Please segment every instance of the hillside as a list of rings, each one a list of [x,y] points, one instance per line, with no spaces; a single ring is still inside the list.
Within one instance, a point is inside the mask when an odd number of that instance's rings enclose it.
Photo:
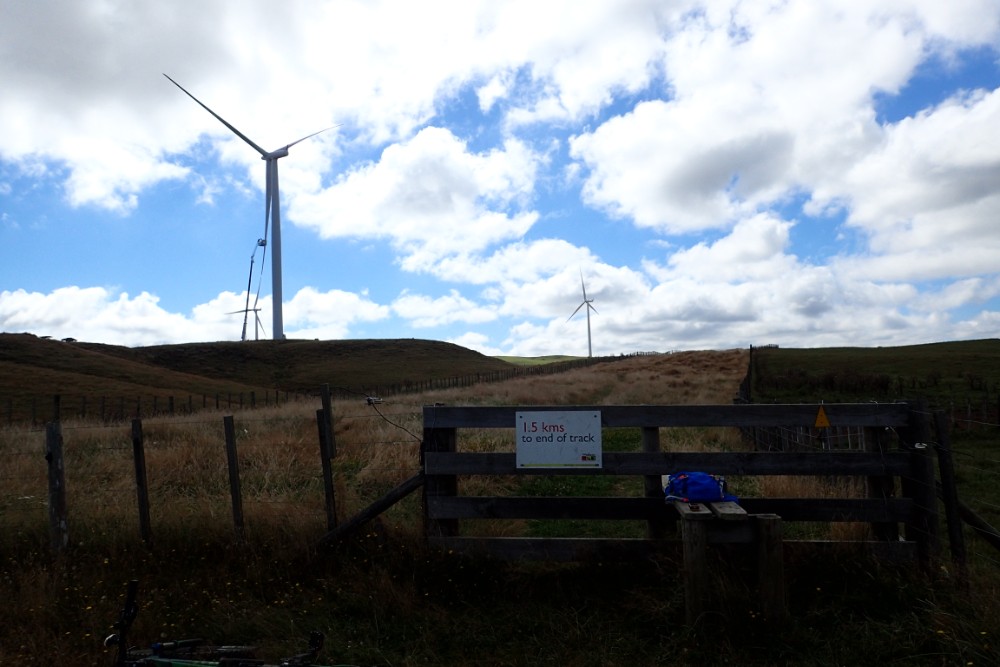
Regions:
[[[141,608],[130,639],[137,645],[192,636],[261,647],[262,658],[301,652],[310,629],[326,633],[323,664],[390,665],[502,664],[507,665],[787,665],[1000,665],[995,634],[999,626],[997,553],[968,529],[969,579],[942,553],[941,566],[918,571],[911,562],[868,561],[855,546],[815,555],[789,548],[784,563],[789,617],[780,625],[759,611],[753,553],[728,545],[713,555],[710,572],[728,603],[696,628],[686,627],[682,563],[665,553],[641,562],[508,562],[431,549],[425,541],[421,492],[409,494],[336,549],[317,551],[316,539],[329,531],[314,411],[316,400],[236,415],[246,542],[234,534],[230,477],[219,414],[147,420],[145,454],[153,540],[144,545],[138,526],[129,424],[67,424],[64,433],[71,545],[64,556],[51,556],[44,431],[0,427],[0,476],[5,480],[0,505],[0,561],[7,604],[0,608],[0,665],[111,664],[111,653],[100,645],[120,612],[125,581],[139,580]],[[430,402],[529,405],[716,404],[729,402],[748,365],[746,349],[627,357],[561,373],[390,398],[384,406],[342,401],[336,405],[336,511],[342,525],[421,471],[420,440],[423,406]],[[760,350],[758,361],[792,360],[790,377],[867,370],[903,379],[936,376],[941,387],[961,380],[975,360],[990,379],[998,369],[987,353],[997,342],[931,345],[900,355],[898,350]],[[583,475],[576,479],[560,473],[462,480],[463,490],[477,495],[639,496],[646,485],[625,475]],[[952,432],[960,499],[991,523],[998,522],[996,428]],[[486,530],[502,536],[644,536],[647,527],[636,522],[545,520],[500,524]],[[705,428],[668,428],[660,444],[666,451],[742,450],[737,433]],[[148,367],[134,357],[157,350],[89,349],[77,348],[75,364],[103,359],[96,369]],[[499,451],[512,444],[486,430],[462,435],[463,451]],[[607,431],[607,452],[639,450],[640,432],[618,428]],[[790,521],[786,539],[826,537],[826,528]],[[837,523],[832,539],[857,539],[856,527]],[[815,487],[772,488],[813,497]],[[839,477],[822,479],[822,491],[839,488]],[[28,351],[60,351],[22,340]],[[158,351],[191,359],[192,349]],[[879,353],[898,361],[882,368]]]
[[[510,364],[449,343],[411,339],[389,340],[211,342],[130,348],[96,343],[66,342],[39,338],[29,334],[0,334],[0,415],[5,421],[33,417],[37,406],[47,406],[55,394],[63,396],[63,405],[71,414],[88,404],[92,410],[104,399],[133,401],[133,397],[158,398],[162,407],[171,396],[183,401],[254,392],[261,400],[277,390],[293,393],[315,392],[323,383],[362,392],[366,387],[465,376],[511,368]]]
[[[755,348],[752,357],[753,380],[752,399],[756,402],[850,401],[923,399],[932,407],[945,408],[970,404],[980,410],[985,401],[994,409],[1000,385],[1000,338],[892,347],[859,348]]]
[[[254,386],[278,388],[284,391],[312,391],[321,384],[357,388],[460,376],[506,369],[509,364],[450,343],[415,339],[367,340],[304,340],[198,343],[131,348],[93,344],[76,344],[87,349],[161,368]]]

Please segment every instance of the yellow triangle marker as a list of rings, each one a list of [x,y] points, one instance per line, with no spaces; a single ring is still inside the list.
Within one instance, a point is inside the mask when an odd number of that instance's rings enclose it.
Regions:
[[[821,405],[818,410],[814,426],[816,428],[827,428],[831,425],[825,411],[824,407]]]

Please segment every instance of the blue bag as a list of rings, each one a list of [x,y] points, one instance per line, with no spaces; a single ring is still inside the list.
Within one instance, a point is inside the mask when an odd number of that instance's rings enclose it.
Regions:
[[[728,501],[737,502],[737,497],[727,492],[725,479],[721,477],[702,472],[682,472],[668,476],[664,492],[667,500],[679,500],[683,502],[703,503]]]

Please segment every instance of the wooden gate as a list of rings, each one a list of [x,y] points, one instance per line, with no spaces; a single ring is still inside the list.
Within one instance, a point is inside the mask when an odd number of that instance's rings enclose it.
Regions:
[[[462,407],[430,406],[424,408],[423,460],[425,529],[429,542],[456,551],[484,551],[497,557],[566,560],[593,558],[639,558],[660,552],[671,540],[676,550],[678,511],[664,501],[660,476],[681,471],[699,470],[727,476],[848,476],[866,479],[867,497],[782,498],[740,497],[740,505],[751,515],[776,515],[783,522],[863,522],[872,524],[874,538],[861,544],[875,551],[905,551],[927,562],[939,547],[933,460],[927,448],[928,424],[924,414],[906,403],[870,404],[779,405]],[[603,428],[635,428],[636,452],[603,452],[602,467],[593,469],[518,470],[515,452],[480,453],[462,450],[460,429],[514,429],[518,412],[597,411]],[[871,428],[867,451],[818,451],[672,452],[669,442],[661,442],[662,427],[734,427],[746,433],[757,427],[827,427]],[[615,475],[642,478],[634,497],[529,497],[462,495],[462,480],[477,475],[528,475]],[[549,538],[476,536],[468,524],[478,519],[613,519],[646,521],[646,538]]]

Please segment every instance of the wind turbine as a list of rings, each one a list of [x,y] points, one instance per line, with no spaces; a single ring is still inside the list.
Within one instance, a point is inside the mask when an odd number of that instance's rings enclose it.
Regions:
[[[259,243],[266,246],[269,219],[272,223],[272,288],[273,338],[278,341],[285,338],[283,330],[280,213],[280,201],[277,160],[288,155],[289,148],[330,128],[315,132],[274,151],[266,151],[195,97],[170,77],[164,73],[165,77],[235,134],[258,152],[266,163],[265,214],[265,225],[264,238]]]
[[[580,272],[583,300],[580,304],[567,320],[568,323],[582,308],[586,307],[588,347],[588,358],[592,357],[592,345],[591,334],[590,311],[597,313],[596,309],[592,304],[594,299],[588,299],[583,278],[582,271]]]
[[[235,311],[231,311],[226,314],[244,314],[243,330],[242,332],[241,341],[246,341],[247,337],[246,328],[247,330],[248,312],[255,312],[255,341],[259,340],[259,332],[264,329],[263,325],[260,319],[259,313],[262,309],[257,307],[251,308],[247,307],[247,308]]]

